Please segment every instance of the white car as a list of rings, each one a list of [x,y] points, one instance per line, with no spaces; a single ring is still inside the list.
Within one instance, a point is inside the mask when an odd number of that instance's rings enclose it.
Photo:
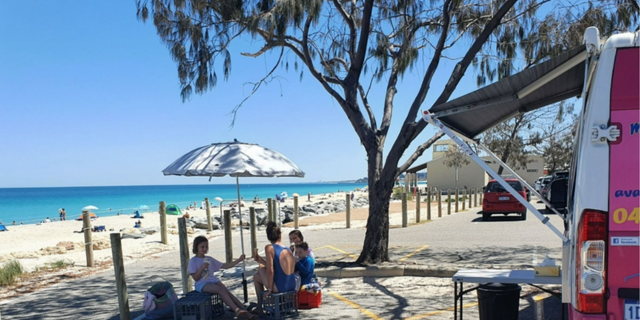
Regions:
[[[545,178],[543,177],[539,177],[536,181],[534,187],[536,191],[536,192],[540,193],[543,179]]]

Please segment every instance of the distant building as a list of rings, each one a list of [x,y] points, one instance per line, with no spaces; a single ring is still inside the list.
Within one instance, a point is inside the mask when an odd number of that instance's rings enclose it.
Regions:
[[[456,168],[452,167],[448,167],[444,164],[446,157],[446,152],[451,148],[457,148],[457,145],[451,140],[444,140],[432,144],[432,160],[426,163],[426,167],[428,176],[427,182],[428,186],[435,187],[444,190],[457,188],[461,189],[465,186],[472,188],[484,187],[490,179],[489,175],[477,164],[469,158],[470,164],[458,168],[458,179],[456,184]],[[514,171],[523,179],[532,186],[539,177],[544,175],[544,160],[542,156],[530,155],[528,160],[527,167]],[[489,157],[481,157],[493,170],[498,171],[499,165]],[[504,169],[501,177],[507,178],[511,175]],[[424,168],[424,164],[418,167]]]

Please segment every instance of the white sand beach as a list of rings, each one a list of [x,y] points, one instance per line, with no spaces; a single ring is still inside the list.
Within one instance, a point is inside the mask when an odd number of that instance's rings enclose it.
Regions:
[[[13,260],[18,260],[28,272],[45,267],[50,263],[62,260],[71,265],[84,265],[86,261],[84,246],[84,234],[79,232],[82,228],[82,221],[68,220],[34,225],[8,225],[9,232],[0,232],[0,264]],[[92,238],[95,262],[111,262],[110,238],[109,234],[113,232],[132,233],[140,233],[139,229],[134,228],[135,221],[141,220],[142,228],[160,228],[159,212],[143,212],[144,219],[134,219],[129,215],[101,217],[92,221],[92,226],[105,226],[106,232],[92,232]],[[160,245],[161,234],[157,232],[140,239],[123,239],[123,254],[126,261],[138,259],[159,252],[171,250],[178,247],[178,240],[177,236],[169,237],[169,246]],[[313,195],[310,202],[306,194],[299,197],[299,206],[326,200],[344,199],[345,192],[327,194]],[[190,242],[196,235],[206,235],[210,237],[223,234],[221,230],[215,230],[209,234],[207,230],[188,228]],[[177,220],[180,216],[173,215],[167,215],[168,234],[173,235],[178,235]],[[192,217],[206,217],[206,209],[197,209],[183,210],[183,214],[187,213]],[[246,206],[242,212],[248,212],[248,207],[266,208],[263,198],[257,203],[245,202]],[[220,207],[210,208],[211,216],[220,216]],[[293,205],[293,197],[288,197],[282,205]],[[358,197],[368,196],[363,192],[356,192]],[[222,210],[231,209],[227,205]]]

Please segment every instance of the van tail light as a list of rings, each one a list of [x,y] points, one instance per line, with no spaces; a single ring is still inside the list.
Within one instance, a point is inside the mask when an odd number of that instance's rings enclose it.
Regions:
[[[589,210],[585,210],[578,227],[577,251],[576,296],[576,309],[582,313],[605,313],[605,308],[606,268],[606,240],[608,235],[607,222],[607,216],[604,212]]]

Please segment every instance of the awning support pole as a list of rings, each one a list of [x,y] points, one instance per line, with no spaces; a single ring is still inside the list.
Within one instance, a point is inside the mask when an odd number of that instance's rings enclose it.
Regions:
[[[564,242],[570,241],[551,223],[549,218],[544,216],[530,203],[516,191],[486,163],[464,142],[447,127],[435,117],[427,111],[423,111],[423,120],[437,127],[450,138],[475,162],[488,173],[506,190],[513,196],[532,213]]]

